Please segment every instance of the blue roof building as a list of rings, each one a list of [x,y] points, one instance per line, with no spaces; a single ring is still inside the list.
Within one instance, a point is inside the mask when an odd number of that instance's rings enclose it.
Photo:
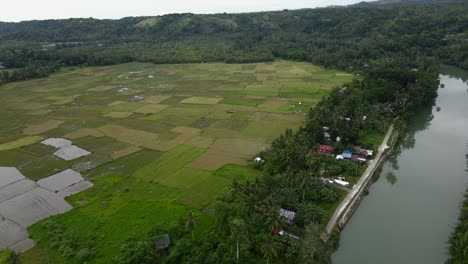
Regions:
[[[343,158],[350,159],[351,159],[352,155],[352,152],[349,150],[344,150],[342,154]]]

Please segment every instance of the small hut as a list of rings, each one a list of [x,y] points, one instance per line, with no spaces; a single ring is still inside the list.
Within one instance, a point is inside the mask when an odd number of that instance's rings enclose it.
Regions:
[[[170,245],[170,238],[169,234],[165,234],[154,238],[154,250],[157,251],[162,251],[168,249]]]

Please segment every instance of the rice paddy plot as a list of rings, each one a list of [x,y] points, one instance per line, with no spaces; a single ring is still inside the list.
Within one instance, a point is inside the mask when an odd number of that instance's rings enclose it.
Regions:
[[[188,104],[205,104],[209,105],[216,104],[222,100],[224,99],[222,98],[218,98],[200,97],[191,97],[181,101],[181,103]]]
[[[306,110],[317,103],[335,87],[350,80],[352,76],[306,63],[277,61],[269,63],[257,63],[245,65],[216,63],[161,65],[146,63],[132,63],[100,67],[84,67],[63,69],[47,78],[5,84],[0,91],[0,95],[5,101],[0,107],[0,165],[15,166],[29,179],[39,180],[72,168],[85,178],[93,180],[94,187],[77,194],[76,192],[91,186],[87,183],[66,187],[60,197],[71,196],[66,199],[79,208],[53,218],[67,230],[77,234],[77,241],[89,241],[89,234],[96,233],[96,243],[101,253],[89,263],[106,263],[118,254],[121,246],[130,235],[143,236],[155,225],[169,225],[184,216],[188,210],[201,210],[212,203],[215,198],[226,190],[233,179],[242,180],[253,179],[260,173],[247,165],[254,156],[288,128],[296,129],[304,123]],[[59,251],[50,248],[49,239],[39,223],[31,227],[31,235],[39,244],[34,250],[26,252],[25,258],[53,262]],[[53,155],[61,145],[45,145],[38,143],[50,137],[67,139],[90,155],[67,161]],[[58,257],[58,263],[76,263]],[[45,256],[52,256],[50,261]]]
[[[0,151],[5,150],[10,150],[19,148],[33,144],[38,142],[42,140],[45,137],[39,136],[27,136],[29,137],[24,137],[14,141],[6,143],[0,144]]]
[[[64,123],[64,121],[54,120],[49,120],[42,123],[35,125],[30,125],[26,127],[23,131],[24,134],[29,135],[37,135],[41,134],[58,127],[62,124]]]

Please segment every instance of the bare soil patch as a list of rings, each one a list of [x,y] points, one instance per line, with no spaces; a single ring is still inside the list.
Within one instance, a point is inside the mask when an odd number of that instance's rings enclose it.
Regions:
[[[83,128],[76,131],[71,132],[65,135],[64,137],[71,139],[76,139],[88,136],[98,137],[102,137],[105,135],[97,129],[89,128]]]
[[[44,133],[48,131],[56,128],[62,124],[64,123],[64,121],[54,120],[49,120],[40,124],[34,125],[30,125],[26,127],[23,131],[24,134],[29,135],[38,135]]]
[[[218,139],[214,145],[210,147],[208,151],[190,163],[187,167],[212,171],[216,170],[226,164],[236,164],[243,165],[247,164],[249,158],[251,157],[268,146],[268,144],[255,141],[240,139]]]
[[[117,159],[125,156],[132,154],[141,150],[141,148],[137,146],[133,146],[117,151],[116,151],[110,155],[112,159]]]

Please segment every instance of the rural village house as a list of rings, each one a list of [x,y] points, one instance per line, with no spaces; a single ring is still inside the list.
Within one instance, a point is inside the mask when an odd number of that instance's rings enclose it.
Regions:
[[[284,218],[286,219],[286,221],[290,224],[292,224],[295,218],[296,214],[295,212],[288,210],[284,209],[280,209],[279,211],[279,215]]]
[[[154,238],[154,250],[157,251],[161,251],[166,249],[169,248],[170,244],[170,238],[169,234],[165,234]]]

